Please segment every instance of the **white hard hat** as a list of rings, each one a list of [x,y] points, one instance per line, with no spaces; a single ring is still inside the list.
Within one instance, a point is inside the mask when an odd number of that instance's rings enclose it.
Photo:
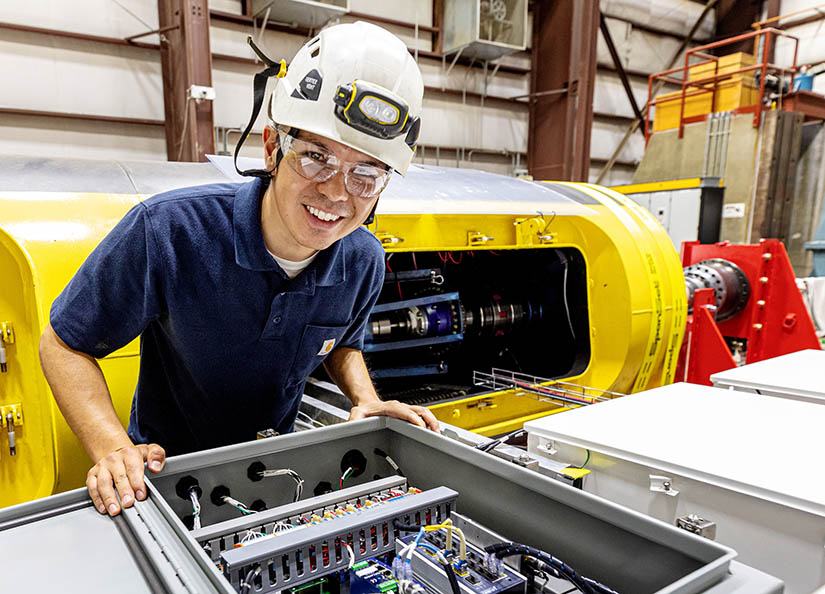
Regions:
[[[323,30],[300,49],[291,62],[284,77],[278,78],[270,99],[269,116],[274,123],[284,127],[301,129],[339,142],[378,159],[403,175],[411,162],[419,134],[423,92],[423,80],[419,69],[404,43],[397,37],[383,28],[363,21],[332,26]]]

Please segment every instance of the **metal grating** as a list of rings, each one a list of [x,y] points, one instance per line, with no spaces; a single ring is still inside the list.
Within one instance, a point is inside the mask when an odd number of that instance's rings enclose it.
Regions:
[[[489,388],[493,390],[514,390],[516,395],[525,396],[542,401],[566,405],[581,406],[593,404],[626,395],[625,394],[592,388],[575,384],[502,369],[494,368],[490,374],[477,371],[473,373],[473,385]]]

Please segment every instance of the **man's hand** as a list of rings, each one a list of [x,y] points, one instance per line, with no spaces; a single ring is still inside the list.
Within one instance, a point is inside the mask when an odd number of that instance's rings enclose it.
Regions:
[[[355,420],[375,416],[386,416],[404,420],[412,424],[428,428],[432,431],[439,432],[439,423],[431,411],[425,407],[414,405],[410,405],[394,400],[389,401],[375,401],[355,406],[351,409],[349,420]]]
[[[396,401],[381,401],[375,391],[365,364],[361,351],[352,348],[338,347],[331,352],[324,363],[325,369],[336,384],[354,405],[351,410],[349,420],[355,420],[375,416],[386,416],[400,419],[419,426],[438,432],[440,425],[430,410],[421,406],[410,405]]]
[[[165,450],[157,444],[141,445],[122,447],[100,459],[88,472],[86,485],[94,505],[101,514],[108,513],[113,516],[120,513],[121,507],[115,494],[115,486],[123,507],[131,507],[136,499],[143,500],[146,496],[146,489],[144,481],[144,461],[148,466],[149,470],[155,473],[160,472],[165,462]]]

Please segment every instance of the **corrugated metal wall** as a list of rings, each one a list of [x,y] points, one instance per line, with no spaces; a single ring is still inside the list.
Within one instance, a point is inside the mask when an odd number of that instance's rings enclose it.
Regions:
[[[0,154],[17,154],[103,158],[166,159],[160,56],[158,50],[103,43],[0,28],[0,71],[4,80],[0,96],[0,131]],[[426,86],[422,147],[416,161],[482,169],[508,174],[525,163],[528,105],[511,99],[529,93],[530,51],[504,57],[501,64],[517,67],[512,71],[484,72],[483,68],[457,64],[448,74],[442,60],[418,56]],[[702,4],[688,0],[602,0],[602,8],[640,106],[646,99],[646,74],[663,69],[702,10]],[[81,2],[30,0],[23,2],[5,2],[0,5],[0,22],[122,39],[157,27],[157,4],[155,0],[85,0]],[[250,110],[252,76],[258,67],[219,56],[254,57],[244,41],[252,27],[213,19],[211,25],[215,127],[229,130],[227,148],[231,150]],[[591,150],[591,179],[595,178],[623,135],[633,113],[605,45],[600,38]],[[350,0],[350,10],[425,26],[432,25],[432,0]],[[643,151],[643,138],[638,132],[622,153],[606,183],[628,182]],[[304,35],[267,31],[262,44],[271,56],[290,57],[305,40]],[[409,46],[426,52],[433,51],[431,33],[390,26]],[[10,109],[129,119],[119,122],[8,113]],[[210,0],[210,9],[241,14],[241,0]],[[253,137],[244,151],[248,155],[260,154],[260,138]],[[708,39],[715,25],[709,17],[696,38]],[[144,44],[159,44],[157,34],[140,39]],[[216,148],[222,151],[224,136],[219,133]],[[265,122],[261,118],[256,127],[259,132]]]

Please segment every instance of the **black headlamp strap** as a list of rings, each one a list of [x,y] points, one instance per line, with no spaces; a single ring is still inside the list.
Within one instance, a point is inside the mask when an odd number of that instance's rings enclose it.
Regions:
[[[286,73],[286,63],[283,59],[277,64],[264,55],[259,48],[255,45],[250,35],[247,41],[254,51],[267,66],[264,70],[254,75],[253,90],[253,109],[251,117],[236,146],[234,157],[234,165],[237,172],[243,176],[256,177],[268,179],[271,175],[272,171],[265,169],[252,169],[243,171],[238,168],[237,161],[240,150],[258,117],[265,97],[267,81],[272,77],[282,78]],[[281,153],[279,148],[278,157],[275,164],[280,160]]]
[[[377,207],[377,200],[372,210],[367,218],[364,222],[363,225],[369,225],[373,223],[375,218]]]

